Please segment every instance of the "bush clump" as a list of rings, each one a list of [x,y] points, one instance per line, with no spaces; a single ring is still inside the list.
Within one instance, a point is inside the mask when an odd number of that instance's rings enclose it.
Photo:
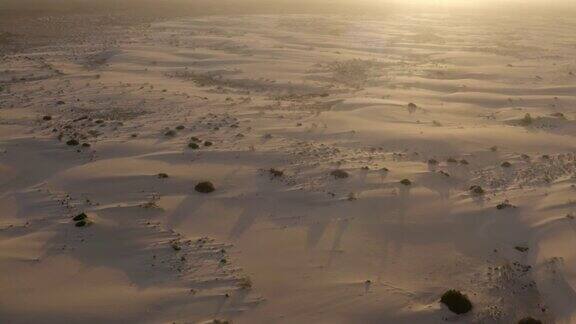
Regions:
[[[197,192],[204,193],[210,193],[214,191],[215,191],[215,187],[212,183],[208,181],[198,183],[195,187],[195,189]]]
[[[75,226],[78,227],[84,227],[88,225],[89,225],[89,223],[87,219],[82,219],[84,220],[81,220],[75,223]]]
[[[464,294],[457,290],[452,289],[447,291],[442,295],[441,299],[441,303],[447,306],[449,310],[457,314],[463,314],[469,312],[472,308],[472,304],[468,297]]]
[[[281,177],[285,174],[284,173],[283,171],[272,168],[269,171],[270,175],[274,177]]]
[[[79,221],[87,219],[87,215],[85,213],[81,213],[73,217],[73,221]]]
[[[72,140],[68,140],[66,143],[67,145],[72,146],[76,146],[80,144],[78,140],[74,139],[70,139]]]
[[[197,149],[199,149],[199,145],[197,143],[191,142],[188,144],[188,148],[196,150]]]
[[[338,169],[331,172],[330,174],[336,178],[341,179],[349,177],[349,173],[343,170]]]
[[[165,179],[169,177],[168,174],[164,173],[160,173],[156,176],[161,179]]]
[[[484,189],[480,186],[476,185],[472,185],[469,189],[471,193],[475,194],[476,195],[483,195],[485,193]]]
[[[399,182],[403,185],[404,185],[408,186],[412,184],[412,182],[408,179],[403,179]]]
[[[520,319],[518,322],[518,324],[542,324],[542,321],[535,319],[531,317],[527,317]]]

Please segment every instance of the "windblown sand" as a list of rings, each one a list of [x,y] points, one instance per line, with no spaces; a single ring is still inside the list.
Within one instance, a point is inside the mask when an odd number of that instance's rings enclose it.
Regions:
[[[93,38],[79,42],[67,40],[2,56],[0,67],[0,317],[1,323],[195,323],[217,319],[245,323],[512,323],[527,315],[551,323],[576,323],[576,60],[576,22],[568,19],[481,18],[473,15],[422,14],[394,15],[377,18],[301,15],[219,16],[170,20],[141,27],[94,33]],[[442,292],[454,288],[468,294],[475,308],[467,315],[454,315],[438,302]],[[212,181],[216,190],[210,194],[194,190],[200,181]],[[76,227],[72,217],[86,212],[89,226]],[[471,192],[471,186],[481,186],[483,194]]]

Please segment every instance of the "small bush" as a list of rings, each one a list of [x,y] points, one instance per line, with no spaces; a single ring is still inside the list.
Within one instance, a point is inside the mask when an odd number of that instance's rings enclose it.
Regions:
[[[507,201],[505,201],[501,203],[496,206],[497,209],[500,210],[511,208],[515,208],[517,207],[511,204],[506,200]]]
[[[73,217],[73,221],[80,221],[86,219],[87,219],[87,215],[84,213],[80,213],[82,214],[78,214],[78,215]]]
[[[171,246],[174,251],[180,251],[181,249],[181,248],[178,244],[178,242],[173,242],[172,241]]]
[[[72,139],[70,140],[69,140],[65,143],[70,146],[75,146],[79,145],[79,143],[76,139]]]
[[[274,177],[281,177],[285,174],[284,173],[283,171],[272,168],[269,171],[270,174]]]
[[[437,160],[433,159],[429,159],[428,162],[429,165],[438,165],[439,163]]]
[[[469,162],[467,160],[463,159],[459,161],[460,164],[465,165],[469,165]]]
[[[185,129],[185,126],[181,125],[180,125],[176,127],[176,130],[181,130]]]
[[[42,119],[45,121],[49,121],[52,120],[52,117],[48,115],[45,116],[44,115]]]
[[[86,147],[85,148],[92,146],[88,143],[84,143],[83,142],[82,147]]]
[[[525,126],[531,125],[533,122],[533,120],[530,114],[528,113],[526,113],[524,117],[521,121],[521,124]]]
[[[481,186],[475,185],[474,185],[469,188],[469,189],[471,193],[478,195],[482,195],[486,192],[484,190]]]
[[[404,185],[408,186],[412,184],[412,182],[408,179],[403,179],[399,182],[403,185]]]
[[[502,163],[501,166],[501,167],[505,168],[509,168],[513,165],[509,162],[506,161]]]
[[[201,141],[198,137],[192,136],[190,139],[190,141],[195,142],[199,142]]]
[[[241,289],[247,290],[252,288],[252,282],[249,277],[245,277],[239,280],[238,287]]]
[[[518,322],[518,324],[542,324],[542,321],[535,319],[531,317],[527,317],[520,319]]]
[[[452,289],[445,292],[442,296],[440,302],[447,306],[449,310],[457,314],[463,314],[469,312],[472,308],[472,304],[466,295],[457,290]]]
[[[214,185],[211,182],[207,181],[206,181],[198,183],[195,187],[195,189],[197,192],[204,193],[210,193],[216,190],[215,189]]]
[[[160,173],[156,176],[161,179],[165,179],[169,177],[168,174],[164,173]]]
[[[196,150],[197,149],[199,149],[199,145],[197,143],[191,142],[188,144],[188,148]]]
[[[450,163],[457,163],[458,161],[454,158],[451,157],[447,159],[447,162]]]
[[[208,147],[213,145],[213,143],[209,141],[205,141],[204,144],[204,146]]]
[[[84,227],[88,225],[89,225],[89,223],[87,219],[82,219],[84,220],[81,220],[75,223],[75,226],[78,227]]]
[[[349,173],[343,170],[337,169],[339,170],[335,170],[330,173],[333,177],[340,179],[346,178],[349,177]]]
[[[172,130],[169,130],[163,134],[167,137],[172,137],[176,136],[176,131]]]

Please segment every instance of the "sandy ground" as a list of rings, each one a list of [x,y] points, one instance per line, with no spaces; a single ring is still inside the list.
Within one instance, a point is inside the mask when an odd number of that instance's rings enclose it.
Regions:
[[[470,15],[426,14],[393,14],[377,18],[321,15],[242,15],[184,18],[91,33],[77,42],[67,39],[1,56],[0,70],[0,321],[4,323],[195,323],[217,319],[245,323],[511,323],[528,315],[549,323],[576,323],[576,110],[576,21],[568,19],[506,17],[489,19]],[[451,287],[465,292],[474,304],[472,313],[455,316],[438,302],[441,294]],[[211,181],[217,189],[210,194],[194,190],[200,181]],[[77,227],[71,218],[85,212],[90,226]],[[475,193],[471,186],[481,186],[483,193]]]

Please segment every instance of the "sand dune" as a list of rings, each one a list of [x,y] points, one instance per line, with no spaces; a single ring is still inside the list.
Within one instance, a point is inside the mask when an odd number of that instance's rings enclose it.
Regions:
[[[229,15],[170,19],[92,35],[77,41],[66,40],[4,54],[0,63],[0,205],[4,212],[0,220],[0,321],[8,323],[58,323],[65,322],[193,323],[216,320],[248,323],[511,323],[529,315],[546,323],[576,322],[575,238],[576,142],[574,23],[569,20],[482,17],[477,15],[397,13],[383,17],[328,15]],[[438,301],[443,292],[454,287],[469,295],[474,307],[471,313],[456,316]],[[209,180],[217,189],[209,194],[196,191],[196,184]],[[86,214],[87,226],[77,227],[71,217]],[[484,194],[473,193],[471,186],[482,186]]]

